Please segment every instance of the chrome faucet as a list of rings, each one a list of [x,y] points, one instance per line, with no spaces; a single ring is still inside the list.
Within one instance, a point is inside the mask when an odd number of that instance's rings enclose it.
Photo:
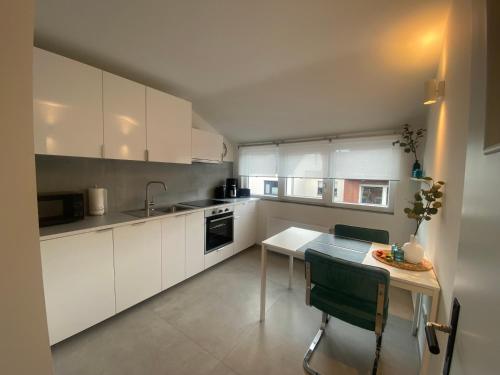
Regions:
[[[167,191],[167,187],[164,182],[160,181],[151,181],[147,183],[146,187],[146,191],[145,210],[146,216],[149,217],[151,212],[151,206],[155,205],[154,204],[154,202],[150,200],[149,191],[149,187],[153,184],[158,184],[162,185],[165,191]]]

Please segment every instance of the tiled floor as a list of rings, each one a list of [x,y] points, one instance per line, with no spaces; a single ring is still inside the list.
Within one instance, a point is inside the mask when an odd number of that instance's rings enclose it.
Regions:
[[[53,347],[53,356],[56,375],[98,375],[207,374],[212,375],[280,374],[303,374],[302,358],[319,327],[321,314],[304,303],[304,291],[303,262],[295,262],[294,290],[288,290],[287,258],[273,254],[269,255],[268,282],[268,299],[266,320],[264,324],[258,322],[260,283],[260,254],[256,246],[199,275]],[[375,346],[375,335],[332,318],[328,326],[327,332],[313,358],[312,364],[321,374],[364,374],[370,372]],[[411,299],[408,293],[395,289],[391,291],[390,316],[385,332],[379,374],[418,374],[418,365],[416,341],[410,334]]]

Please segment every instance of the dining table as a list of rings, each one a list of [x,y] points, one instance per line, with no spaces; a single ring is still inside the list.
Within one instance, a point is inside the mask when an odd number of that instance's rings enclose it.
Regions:
[[[383,268],[390,272],[390,283],[392,287],[403,289],[412,292],[415,296],[414,311],[410,334],[417,335],[422,309],[422,295],[430,297],[430,309],[426,317],[428,321],[436,321],[440,292],[440,285],[433,269],[425,271],[417,271],[402,269],[381,262],[372,257],[372,252],[378,250],[391,250],[390,245],[337,236],[333,234],[295,227],[290,227],[262,241],[261,248],[261,285],[260,308],[260,321],[265,322],[266,306],[267,252],[270,251],[288,256],[288,288],[293,288],[294,258],[303,260],[306,249],[311,249],[333,257],[366,265]],[[430,355],[429,349],[425,347],[422,357],[420,375],[426,375]]]

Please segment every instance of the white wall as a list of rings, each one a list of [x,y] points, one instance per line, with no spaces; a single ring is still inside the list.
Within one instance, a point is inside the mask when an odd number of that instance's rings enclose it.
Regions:
[[[446,82],[445,98],[442,102],[432,106],[428,117],[427,136],[424,159],[424,165],[427,175],[446,182],[443,201],[444,209],[430,221],[423,225],[419,238],[426,250],[426,255],[434,262],[434,268],[441,286],[442,293],[439,306],[438,321],[445,323],[449,321],[456,268],[460,229],[465,169],[466,148],[468,132],[471,73],[471,0],[452,0],[450,9],[445,39],[437,78]],[[442,356],[432,356],[429,374],[436,374],[442,371]],[[425,339],[422,331],[419,338],[421,351]],[[445,336],[441,335],[441,347],[445,347]]]
[[[32,56],[34,5],[33,1],[1,1],[0,6],[0,44],[3,48],[0,63],[0,193],[2,199],[0,219],[0,369],[0,374],[19,375],[43,375],[52,373],[52,369],[44,304],[38,231],[36,197],[32,109]]]

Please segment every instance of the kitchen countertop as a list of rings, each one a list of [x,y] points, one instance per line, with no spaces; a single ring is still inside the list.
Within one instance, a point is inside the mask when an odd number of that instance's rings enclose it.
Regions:
[[[100,216],[87,216],[82,220],[70,223],[45,227],[40,228],[40,240],[43,241],[73,235],[99,230],[103,230],[135,223],[162,219],[168,217],[182,215],[203,211],[208,208],[191,208],[193,209],[171,213],[167,213],[160,215],[142,218],[138,218],[121,212],[110,213]],[[219,199],[228,203],[217,205],[211,207],[221,207],[232,204],[242,203],[259,200],[259,198],[236,198],[232,199]]]

